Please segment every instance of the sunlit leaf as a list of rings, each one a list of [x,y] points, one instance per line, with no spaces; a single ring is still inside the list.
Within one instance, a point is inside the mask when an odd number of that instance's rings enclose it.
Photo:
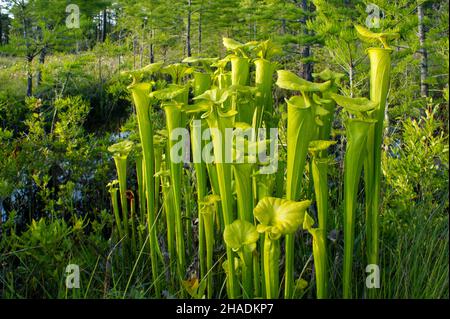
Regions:
[[[112,145],[108,147],[108,151],[114,154],[116,154],[122,156],[126,156],[130,153],[132,149],[134,144],[132,141],[126,140]]]
[[[233,223],[226,226],[224,232],[224,240],[227,246],[231,247],[235,251],[239,251],[245,246],[248,251],[254,251],[256,247],[256,243],[259,238],[259,235],[257,231],[255,226],[251,223],[247,221],[243,220],[235,220]]]
[[[310,82],[301,78],[295,74],[290,71],[284,70],[278,70],[277,72],[278,76],[276,84],[281,88],[285,89],[298,91],[303,92],[322,92],[328,89],[331,84],[331,80],[323,83],[316,83]]]
[[[384,32],[376,33],[371,31],[363,26],[359,25],[355,25],[355,28],[360,38],[365,42],[369,43],[373,43],[377,41],[377,40],[381,42],[383,45],[385,49],[390,49],[388,45],[387,40],[400,38],[399,37],[399,33],[397,32]]]
[[[307,200],[299,202],[283,199],[271,197],[266,197],[259,201],[257,205],[254,209],[254,215],[260,223],[257,228],[258,232],[269,232],[272,238],[276,239],[283,235],[294,233],[301,225],[303,221],[305,210],[310,206],[311,202]]]
[[[359,112],[367,112],[372,110],[376,108],[378,104],[366,98],[354,98],[348,97],[333,93],[331,96],[336,102],[339,105],[351,113]]]

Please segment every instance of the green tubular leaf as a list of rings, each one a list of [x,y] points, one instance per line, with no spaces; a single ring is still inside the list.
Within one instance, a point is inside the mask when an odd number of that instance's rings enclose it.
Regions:
[[[233,163],[233,169],[235,180],[235,185],[237,196],[237,201],[238,215],[240,219],[245,220],[251,222],[253,221],[253,206],[252,179],[252,175],[254,164],[246,162],[244,163]],[[248,161],[245,157],[244,161]]]
[[[241,250],[245,247],[250,251],[254,251],[256,248],[256,243],[259,239],[259,235],[257,231],[255,226],[251,223],[247,221],[243,220],[235,220],[234,222],[226,226],[224,232],[224,241],[233,251],[237,251]]]
[[[158,242],[156,232],[156,227],[152,227],[156,221],[155,204],[154,196],[155,192],[155,187],[154,174],[155,164],[153,142],[153,126],[150,117],[150,105],[151,101],[149,95],[152,86],[148,83],[137,83],[129,86],[128,88],[131,92],[133,101],[135,105],[136,109],[139,131],[143,154],[145,177],[146,206],[147,210],[147,225],[149,233],[152,275],[152,280],[156,283],[159,274],[158,269],[157,251],[159,250]],[[155,284],[156,296],[160,295],[159,283]]]
[[[175,222],[176,228],[175,228],[178,263],[178,269],[179,275],[183,277],[185,258],[184,237],[183,230],[181,206],[181,195],[182,173],[182,164],[173,162],[169,157],[170,163],[171,180],[173,192]],[[169,101],[165,101],[161,104],[161,108],[164,109],[166,117],[166,125],[169,136],[170,137],[173,131],[181,126],[182,119],[181,104],[173,99]],[[169,137],[168,143],[171,150],[176,142]],[[176,98],[183,95],[177,94]]]
[[[123,232],[119,210],[119,206],[118,199],[117,191],[118,189],[114,187],[109,190],[111,197],[111,202],[113,210],[115,220],[118,234],[119,238],[123,238],[124,235]],[[118,184],[118,180],[116,180],[117,182]]]
[[[367,149],[368,155],[364,164],[364,176],[366,201],[366,229],[367,251],[367,262],[370,264],[378,264],[379,247],[378,232],[378,218],[380,210],[381,174],[381,154],[384,126],[384,119],[387,97],[389,91],[391,62],[391,50],[376,48],[369,48],[367,51],[370,61],[370,97],[372,101],[379,103],[376,111],[371,114],[372,117],[378,120],[374,127],[370,130],[367,143]],[[369,296],[371,296],[372,289],[369,289]]]
[[[356,114],[364,112],[368,112],[373,110],[377,107],[378,103],[372,101],[367,99],[368,98],[354,98],[343,96],[338,94],[332,93],[331,98],[336,101],[337,104],[341,106],[349,112],[353,114],[357,113]]]
[[[232,178],[232,169],[231,164],[224,162],[224,156],[228,153],[227,144],[225,141],[225,128],[233,128],[234,118],[235,111],[225,108],[224,105],[227,101],[229,96],[228,91],[224,88],[215,88],[205,92],[195,99],[209,101],[211,106],[211,111],[203,114],[201,118],[205,118],[208,124],[209,128],[216,128],[219,130],[211,130],[214,155],[216,162],[216,168],[217,178],[221,200],[222,214],[223,220],[225,225],[230,224],[234,218],[233,216],[231,182]],[[237,288],[235,275],[233,267],[229,264],[229,274],[227,277],[228,298],[235,298],[237,294]],[[232,263],[232,250],[227,247],[227,253],[228,263]]]
[[[369,131],[376,122],[376,120],[350,119],[346,121],[347,137],[348,138],[344,163],[344,272],[343,276],[344,298],[351,298],[351,280],[354,239],[354,232],[355,222],[354,218],[356,207],[356,202],[359,182],[366,151],[366,144]]]
[[[212,276],[211,272],[213,267],[214,241],[214,218],[216,210],[217,204],[220,200],[220,197],[216,195],[208,195],[204,196],[199,195],[199,222],[202,227],[204,232],[204,236],[206,251],[206,271],[208,291],[208,297],[211,298],[213,293],[213,285]],[[204,172],[204,181],[206,186],[206,172]],[[199,229],[199,233],[201,233],[201,229]],[[202,275],[202,279],[203,277],[206,275]]]
[[[308,150],[308,146],[314,135],[315,129],[314,116],[312,108],[310,106],[306,106],[303,97],[295,96],[287,100],[288,108],[287,139],[289,142],[287,146],[287,199],[295,200],[299,197],[300,188]]]
[[[232,80],[232,85],[241,85],[243,86],[248,84],[249,76],[249,59],[244,57],[240,57],[234,55],[230,57],[232,69],[232,74],[231,72]]]
[[[285,100],[288,105],[289,106],[290,106],[297,109],[309,109],[310,107],[310,106],[305,104],[304,98],[300,96],[292,96],[292,97],[286,100]]]
[[[328,178],[327,180],[329,160],[325,158],[325,159],[314,157],[312,160],[311,167],[315,193],[318,219],[320,228],[327,232],[328,208]]]
[[[273,74],[278,66],[267,59],[259,58],[254,61],[255,67],[255,85],[257,89],[256,98],[255,100],[256,104],[256,122],[253,126],[261,127],[264,114],[273,114],[273,99],[272,94],[273,78]]]
[[[313,252],[315,273],[316,277],[317,297],[319,299],[323,299],[328,297],[327,286],[327,258],[325,240],[325,233],[322,229],[318,228],[313,228],[314,220],[309,214],[305,213],[305,218],[303,224],[304,229],[307,229],[313,238]]]
[[[245,57],[241,57],[234,55],[231,58],[231,82],[232,84],[231,89],[232,87],[231,108],[238,111],[238,120],[242,120],[246,121],[250,123],[251,119],[250,114],[254,113],[253,112],[253,106],[250,102],[248,98],[246,98],[251,88],[246,86],[249,82],[249,74],[250,68],[249,63],[249,59]]]
[[[289,90],[293,90],[303,92],[322,92],[328,89],[332,85],[331,80],[323,83],[314,83],[303,79],[291,72],[286,70],[278,70],[277,72],[278,76],[276,84],[281,88]]]
[[[332,125],[335,109],[336,104],[334,100],[330,98],[330,94],[337,92],[338,90],[339,83],[344,74],[340,73],[334,72],[327,68],[319,73],[314,73],[312,74],[315,79],[319,79],[323,81],[331,81],[331,86],[325,91],[320,94],[320,96],[313,94],[313,101],[328,111],[328,114],[321,116],[319,120],[320,123],[318,139],[326,139],[330,138],[331,133]],[[316,116],[316,122],[318,120]]]
[[[298,202],[289,200],[271,197],[266,197],[259,201],[257,205],[254,209],[254,216],[259,221],[262,226],[257,228],[258,232],[269,232],[272,239],[277,239],[282,235],[290,234],[295,232],[299,228],[303,221],[305,210],[312,203],[308,200]]]
[[[205,92],[206,90],[210,89],[211,85],[211,75],[208,73],[194,72],[194,96],[198,96]]]
[[[274,298],[278,298],[279,280],[279,269],[280,247],[280,240],[272,240],[270,233],[266,231],[264,240],[263,253],[264,275],[266,292],[265,298],[269,299]]]

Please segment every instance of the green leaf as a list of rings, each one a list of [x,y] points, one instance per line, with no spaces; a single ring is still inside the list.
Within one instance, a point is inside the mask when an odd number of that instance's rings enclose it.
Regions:
[[[371,101],[366,98],[354,98],[343,96],[338,94],[332,93],[330,98],[334,99],[337,104],[341,106],[349,112],[353,114],[363,112],[367,112],[372,110],[376,108],[378,104],[378,103]]]
[[[223,38],[223,44],[227,50],[234,51],[244,46],[244,44],[233,39],[224,37],[226,38]]]
[[[273,56],[282,54],[282,50],[280,46],[279,45],[274,43],[269,39],[269,40],[259,42],[254,49],[257,53],[257,54],[260,58],[268,60],[273,57]]]
[[[204,93],[192,99],[197,100],[204,100],[212,102],[214,104],[221,104],[225,102],[228,99],[229,95],[229,91],[224,89],[214,88],[213,89],[205,91]]]
[[[259,239],[259,235],[257,231],[255,226],[251,223],[247,221],[243,220],[235,220],[233,223],[226,226],[224,232],[224,240],[227,246],[228,246],[234,251],[239,251],[245,247],[248,251],[254,251],[256,247],[256,243]]]
[[[199,202],[200,208],[200,212],[203,213],[209,213],[211,210],[215,205],[217,202],[221,201],[221,199],[219,195],[216,195],[212,194],[214,195],[209,195],[205,196],[202,202]]]
[[[320,80],[327,81],[332,80],[335,82],[339,81],[341,78],[345,76],[343,73],[336,72],[332,71],[328,68],[327,68],[322,71],[318,73],[312,73],[312,76],[315,78],[322,79]]]
[[[115,180],[113,180],[106,185],[106,186],[110,192],[117,189],[119,182],[116,178]]]
[[[133,77],[133,84],[136,84],[140,82],[142,78],[145,74],[152,74],[158,72],[161,68],[163,64],[163,62],[158,62],[156,63],[150,64],[140,69],[128,71],[123,71],[122,70],[121,75],[129,75],[132,79]]]
[[[375,33],[364,27],[360,25],[355,25],[355,28],[358,34],[362,41],[369,43],[373,43],[377,41],[377,40],[381,41],[385,49],[390,49],[387,43],[388,38],[389,39],[395,39],[399,38],[399,33],[397,32],[385,32]]]
[[[305,210],[310,206],[311,201],[307,200],[299,202],[283,199],[271,197],[266,197],[259,201],[257,205],[254,209],[254,215],[260,223],[257,228],[257,232],[268,232],[272,239],[277,239],[282,235],[293,233],[300,227],[303,221]]]
[[[210,110],[210,104],[206,101],[199,101],[199,102],[189,105],[183,105],[181,109],[181,110],[187,114],[201,113]]]
[[[332,100],[326,99],[320,97],[316,94],[313,94],[313,100],[316,104],[320,105],[324,105],[328,104],[332,102]],[[326,114],[322,114],[320,115],[325,115],[329,113],[328,110]],[[316,112],[317,114],[317,111]]]
[[[195,63],[206,64],[210,65],[218,61],[218,58],[210,58],[192,57],[188,57],[182,60],[183,63]]]
[[[181,84],[181,81],[183,77],[187,75],[193,73],[194,69],[184,64],[179,63],[175,63],[162,68],[162,72],[170,75],[174,84]]]
[[[130,152],[132,149],[134,144],[132,141],[126,140],[112,145],[108,147],[108,151],[114,154],[115,155],[123,156],[127,156]]]
[[[169,85],[169,86],[163,89],[155,91],[150,93],[150,96],[159,100],[170,100],[182,94],[188,89],[184,86],[178,85]]]
[[[312,229],[315,222],[313,218],[307,213],[305,213],[304,218],[303,225],[303,229],[310,231]]]
[[[323,83],[316,83],[310,82],[301,78],[295,74],[289,71],[285,70],[278,70],[277,72],[278,76],[276,84],[281,88],[285,89],[298,91],[305,92],[322,92],[328,89],[332,85],[331,80]]]
[[[293,96],[287,100],[285,100],[288,105],[297,108],[302,109],[306,109],[310,107],[311,106],[307,106],[302,96]]]

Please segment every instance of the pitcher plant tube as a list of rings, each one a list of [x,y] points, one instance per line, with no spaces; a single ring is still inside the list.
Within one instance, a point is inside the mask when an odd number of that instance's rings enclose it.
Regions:
[[[266,197],[259,201],[254,210],[254,214],[259,223],[257,226],[257,232],[265,234],[264,243],[263,256],[265,283],[265,299],[278,298],[279,294],[279,268],[280,246],[280,240],[281,236],[290,234],[291,235],[302,225],[304,217],[305,211],[312,203],[308,200],[298,202],[290,200],[271,197]]]
[[[130,141],[123,141],[108,147],[108,151],[112,153],[116,167],[118,177],[119,185],[120,199],[122,212],[123,224],[123,236],[128,237],[130,234],[130,230],[128,220],[129,216],[128,215],[127,194],[126,196],[127,188],[127,158],[133,147],[134,143]]]
[[[328,288],[327,261],[326,244],[325,246],[326,237],[325,230],[321,228],[313,228],[314,223],[314,219],[307,213],[305,213],[303,225],[303,229],[307,230],[312,236],[313,253],[315,274],[316,284],[316,294],[318,299],[324,299],[328,298]]]
[[[233,200],[231,188],[232,173],[231,164],[226,162],[226,154],[231,155],[231,143],[225,139],[225,128],[233,128],[236,111],[228,108],[224,105],[229,97],[228,90],[217,88],[213,88],[194,98],[194,99],[203,102],[198,104],[199,108],[205,110],[201,117],[206,119],[212,135],[214,158],[219,185],[220,196],[221,200],[222,214],[225,226],[229,224],[234,220],[233,207]],[[227,277],[228,298],[236,298],[238,288],[235,276],[235,268],[233,264],[234,258],[232,250],[227,247],[228,279]]]
[[[220,201],[220,197],[217,195],[206,195],[203,201],[199,203],[199,215],[202,215],[202,219],[204,223],[204,228],[206,247],[206,270],[205,275],[201,276],[203,281],[206,276],[207,286],[207,294],[208,298],[213,298],[213,277],[212,273],[213,269],[214,238],[214,221],[215,211],[217,208],[216,202]]]
[[[156,232],[156,222],[155,199],[154,166],[153,129],[150,104],[152,102],[149,96],[151,89],[151,83],[141,82],[144,73],[153,73],[158,72],[163,63],[156,63],[148,66],[141,71],[134,71],[130,74],[133,79],[132,83],[129,87],[136,110],[139,132],[142,147],[144,166],[145,188],[147,211],[147,225],[149,232],[150,254],[152,273],[152,278],[154,285],[156,297],[160,297],[160,287],[157,279],[159,274],[158,267],[157,252],[159,249]]]
[[[188,100],[188,86],[179,84],[189,71],[187,66],[182,64],[175,64],[164,68],[164,71],[171,75],[172,80],[178,84],[171,84],[167,87],[157,91],[150,93],[151,97],[161,101],[161,108],[165,111],[167,132],[169,137],[168,142],[169,153],[167,155],[170,163],[171,183],[173,190],[174,207],[175,211],[175,226],[178,275],[182,281],[185,275],[185,248],[181,206],[181,202],[182,190],[181,192],[183,170],[182,169],[182,162],[176,161],[172,157],[178,154],[170,154],[174,150],[174,146],[178,141],[175,140],[173,134],[175,130],[184,127],[183,116],[181,110],[182,106],[187,104]]]
[[[359,181],[360,179],[364,160],[367,154],[366,144],[370,130],[375,125],[376,120],[368,118],[368,113],[376,108],[377,104],[365,98],[353,98],[341,96],[337,94],[332,94],[332,98],[341,106],[354,117],[348,118],[345,124],[346,128],[347,140],[346,150],[344,162],[344,258],[343,281],[343,298],[351,298],[352,294],[351,288],[352,276],[352,267],[354,248],[355,216]]]
[[[256,244],[259,238],[259,235],[253,223],[240,219],[233,222],[233,223],[226,226],[223,234],[226,245],[239,255],[240,260],[241,258],[242,272],[241,270],[242,276],[243,298],[253,298],[253,279],[251,274],[252,268],[252,255],[256,248]],[[247,271],[248,268],[251,271]]]
[[[366,228],[367,250],[367,264],[378,264],[378,252],[379,248],[378,229],[378,217],[380,213],[381,171],[381,148],[383,140],[384,121],[388,94],[390,83],[391,55],[392,51],[388,44],[388,40],[398,38],[399,34],[395,32],[374,33],[361,26],[355,26],[360,37],[364,42],[372,43],[378,40],[382,43],[383,48],[373,47],[367,50],[370,62],[370,100],[376,103],[377,107],[369,116],[377,121],[375,125],[370,130],[367,143],[367,156],[364,165],[364,171],[366,202]]]
[[[320,107],[313,101],[313,92],[322,92],[328,89],[331,85],[331,81],[320,83],[312,83],[301,78],[289,71],[283,70],[279,70],[276,84],[281,88],[289,90],[300,91],[302,96],[294,96],[287,100],[288,110],[287,137],[287,181],[286,198],[289,200],[297,200],[300,195],[300,190],[302,182],[302,178],[308,150],[308,146],[311,140],[315,139],[317,129],[316,118],[316,114]],[[293,235],[286,235],[286,244],[285,298],[291,298],[293,294],[294,278],[293,279],[294,257],[294,239]]]

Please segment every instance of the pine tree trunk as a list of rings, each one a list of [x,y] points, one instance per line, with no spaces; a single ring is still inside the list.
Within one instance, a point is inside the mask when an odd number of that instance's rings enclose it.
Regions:
[[[187,19],[186,38],[186,52],[188,57],[192,56],[191,55],[191,8],[192,0],[188,0],[188,12]]]
[[[149,46],[149,51],[150,63],[154,63],[155,59],[154,52],[154,46],[153,42],[154,36],[154,30],[151,30],[150,33],[151,38]]]
[[[281,19],[282,23],[281,34],[284,34],[282,35],[286,34],[286,19],[283,18]]]
[[[144,67],[143,66],[144,51],[144,47],[143,44],[141,44],[139,45],[140,55],[140,68]]]
[[[3,45],[3,14],[1,12],[1,6],[0,8],[0,45]],[[1,217],[0,219],[0,224],[1,222]]]
[[[37,74],[36,86],[38,86],[41,84],[42,80],[42,69],[44,66],[47,51],[46,46],[44,46],[41,51],[39,57],[39,68]]]
[[[107,20],[107,12],[105,8],[102,12],[102,23],[101,38],[101,42],[105,42],[106,38],[106,34]]]
[[[419,52],[421,56],[420,67],[420,92],[421,96],[426,97],[428,96],[428,85],[426,81],[428,74],[428,60],[427,51],[425,47],[425,37],[424,20],[424,16],[423,7],[420,3],[417,8],[418,20],[418,35],[420,47]]]
[[[305,79],[312,82],[313,64],[311,61],[305,62],[304,61],[311,57],[311,49],[309,44],[306,44],[300,48],[300,54],[302,61],[300,75]],[[312,10],[308,5],[306,0],[301,0],[299,5],[303,12],[308,13]],[[302,25],[302,31],[303,35],[308,36],[308,31],[306,28],[306,17],[304,14],[300,21]]]
[[[136,57],[137,51],[136,53],[137,49],[137,41],[135,36],[133,39],[133,69],[136,69]]]
[[[26,93],[28,97],[32,96],[33,86],[33,82],[32,69],[32,63],[33,57],[32,55],[28,55],[26,59],[27,61],[27,93]]]
[[[202,50],[202,12],[201,9],[199,13],[198,28],[198,54],[200,54]]]

